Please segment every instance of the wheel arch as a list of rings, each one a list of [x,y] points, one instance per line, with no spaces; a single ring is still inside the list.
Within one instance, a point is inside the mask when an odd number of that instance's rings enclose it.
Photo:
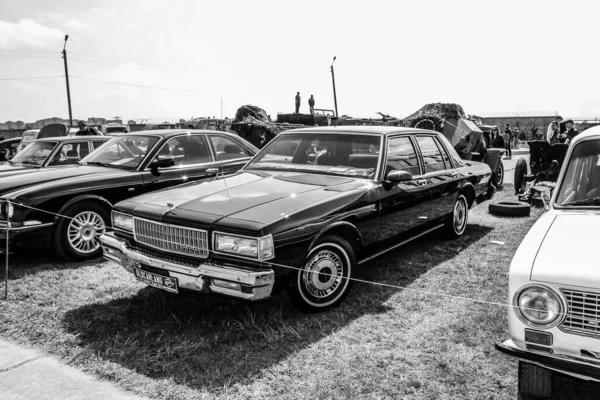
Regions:
[[[108,200],[101,196],[90,194],[86,194],[75,197],[71,199],[62,206],[57,213],[58,215],[54,219],[59,219],[59,215],[63,215],[65,211],[71,206],[76,203],[84,201],[89,200],[95,201],[106,206],[112,211],[113,205]]]
[[[459,192],[459,195],[464,195],[467,201],[468,208],[470,209],[473,204],[475,200],[475,196],[476,194],[474,186],[469,182],[470,183],[465,183]]]
[[[337,221],[324,227],[313,239],[310,244],[309,249],[313,248],[319,239],[327,235],[336,235],[346,240],[353,250],[355,254],[362,248],[362,236],[357,227],[353,224],[351,220],[344,220],[340,221]]]

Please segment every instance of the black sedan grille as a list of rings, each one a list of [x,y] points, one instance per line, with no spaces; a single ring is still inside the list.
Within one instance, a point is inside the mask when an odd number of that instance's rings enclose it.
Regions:
[[[209,253],[208,246],[208,235],[207,231],[166,224],[134,217],[134,237],[137,242],[167,252],[200,258],[207,258]]]
[[[565,332],[580,335],[600,338],[600,294],[596,293],[571,290],[561,289],[567,300],[568,309],[566,318],[558,328]]]

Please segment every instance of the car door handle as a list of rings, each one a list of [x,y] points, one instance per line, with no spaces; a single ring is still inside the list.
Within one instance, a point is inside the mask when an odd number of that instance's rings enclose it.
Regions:
[[[420,179],[422,180],[417,180],[416,182],[419,186],[423,186],[427,184],[428,182],[428,180],[426,179]]]
[[[209,168],[205,171],[210,174],[215,173],[215,174],[219,172],[219,168]]]

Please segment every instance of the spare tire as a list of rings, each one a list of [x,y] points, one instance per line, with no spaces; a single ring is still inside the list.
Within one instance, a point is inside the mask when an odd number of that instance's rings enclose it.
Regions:
[[[489,212],[494,215],[501,216],[529,216],[531,207],[528,203],[517,201],[502,201],[500,202],[494,202],[490,203],[489,208]]]
[[[514,180],[515,194],[521,194],[525,192],[527,183],[525,177],[527,174],[527,162],[523,159],[519,159],[516,164],[515,169],[514,176]]]

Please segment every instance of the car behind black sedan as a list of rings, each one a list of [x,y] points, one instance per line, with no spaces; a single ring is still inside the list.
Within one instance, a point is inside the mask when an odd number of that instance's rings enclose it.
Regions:
[[[167,291],[178,292],[180,288],[205,293],[217,293],[241,299],[256,300],[268,298],[276,286],[289,289],[293,303],[304,310],[319,311],[338,304],[348,292],[355,269],[373,258],[441,227],[451,236],[461,236],[466,229],[469,209],[473,204],[493,197],[490,166],[480,163],[463,161],[444,137],[436,132],[416,129],[361,126],[357,127],[317,128],[293,130],[281,133],[238,173],[201,184],[190,184],[156,193],[135,197],[117,204],[113,211],[113,232],[100,237],[106,258],[120,263],[140,281]]]
[[[0,172],[0,201],[2,205],[0,221],[0,238],[6,238],[7,218],[10,218],[9,236],[12,244],[22,248],[49,246],[66,258],[81,260],[99,256],[102,252],[98,239],[110,224],[110,211],[113,204],[133,196],[162,189],[187,182],[213,178],[221,174],[229,174],[238,170],[257,152],[256,148],[236,135],[224,132],[189,130],[142,132],[115,137],[72,167],[39,169],[37,173],[22,174],[3,177]],[[89,137],[93,141],[101,137]]]

